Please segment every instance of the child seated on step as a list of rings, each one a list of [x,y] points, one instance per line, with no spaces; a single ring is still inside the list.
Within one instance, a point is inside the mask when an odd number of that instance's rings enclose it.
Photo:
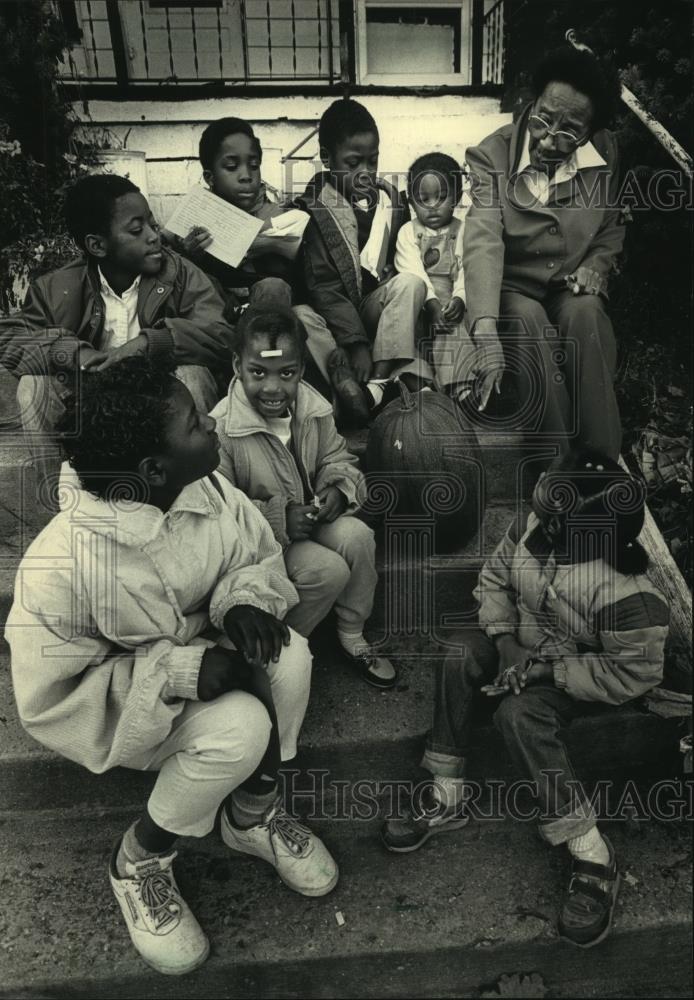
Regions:
[[[326,170],[316,175],[296,203],[312,216],[304,236],[303,250],[308,301],[326,324],[342,353],[339,370],[332,378],[367,385],[370,405],[381,403],[385,382],[398,374],[410,373],[416,383],[431,376],[431,369],[417,351],[417,322],[427,297],[427,286],[422,276],[407,272],[395,274],[393,266],[398,231],[408,217],[407,207],[394,186],[378,176],[379,134],[375,120],[366,108],[354,100],[340,99],[331,104],[321,117],[319,128],[320,156]]]
[[[271,199],[261,176],[262,147],[250,124],[240,118],[224,117],[209,124],[202,133],[199,144],[199,158],[205,181],[210,190],[220,198],[244,212],[269,224],[271,219],[287,211],[279,202]],[[287,293],[291,302],[291,285],[296,281],[296,267],[290,259],[277,253],[257,252],[252,244],[246,257],[237,268],[232,267],[206,251],[213,241],[207,228],[196,226],[182,239],[166,231],[165,236],[179,251],[192,259],[208,274],[217,279],[230,305],[230,315],[250,299],[260,301],[267,297],[280,296],[283,303]]]
[[[368,683],[383,689],[395,685],[396,673],[388,659],[371,654],[362,632],[372,610],[377,579],[373,531],[355,515],[363,480],[355,459],[336,429],[330,404],[302,379],[306,349],[306,331],[294,311],[251,307],[238,323],[234,361],[235,375],[226,398],[212,411],[221,439],[220,470],[256,504],[271,526],[276,539],[283,546],[287,572],[299,594],[299,603],[288,612],[287,624],[306,637],[333,607],[336,611],[338,641],[352,665]]]
[[[197,226],[183,240],[166,232],[166,237],[182,253],[189,257],[218,282],[227,302],[227,315],[235,322],[247,304],[293,306],[309,332],[308,348],[327,390],[331,382],[344,407],[358,416],[368,415],[362,395],[357,386],[339,378],[341,357],[332,334],[321,319],[306,302],[300,261],[263,249],[262,230],[239,267],[233,268],[206,251],[213,241],[208,229]],[[205,129],[199,142],[199,157],[204,179],[210,190],[228,203],[270,225],[272,219],[285,213],[288,207],[270,199],[261,175],[263,148],[250,123],[238,118],[226,117],[212,122]],[[287,234],[293,237],[296,229],[290,229]],[[330,372],[337,373],[332,380]]]
[[[322,896],[336,885],[339,870],[323,843],[284,811],[276,780],[279,762],[293,757],[309,694],[311,658],[306,640],[288,627],[284,615],[297,603],[296,591],[286,575],[281,550],[263,517],[244,495],[215,473],[220,447],[213,420],[198,411],[188,390],[175,376],[172,361],[126,359],[84,381],[79,400],[69,399],[63,424],[65,452],[82,485],[28,549],[17,573],[15,598],[6,629],[18,713],[26,730],[45,746],[98,774],[118,766],[159,772],[146,808],[114,846],[108,875],[136,950],[157,971],[173,975],[189,973],[207,958],[208,940],[179,892],[172,869],[176,838],[210,834],[221,806],[221,838],[230,849],[267,860],[291,889],[308,896]],[[79,434],[72,433],[79,404]]]
[[[36,280],[30,287],[21,312],[0,321],[0,363],[19,379],[17,394],[22,423],[41,486],[58,478],[60,453],[52,428],[64,410],[64,398],[79,377],[131,356],[149,359],[174,350],[178,376],[188,387],[204,414],[215,405],[231,372],[231,328],[224,319],[224,303],[207,276],[196,266],[161,245],[160,231],[145,198],[130,180],[114,175],[94,175],[81,179],[68,191],[65,208],[67,228],[85,256]]]
[[[459,633],[438,672],[432,729],[428,736],[422,764],[432,775],[433,785],[403,818],[389,819],[383,830],[384,845],[393,851],[412,852],[434,834],[463,826],[469,818],[466,808],[466,760],[471,753],[475,697],[479,691],[500,700],[494,719],[517,771],[530,781],[538,801],[541,836],[551,845],[566,844],[572,858],[571,876],[559,917],[559,934],[584,948],[597,943],[609,932],[620,878],[614,848],[598,828],[596,816],[576,777],[560,731],[578,716],[636,699],[661,681],[669,616],[667,601],[646,575],[649,557],[637,539],[644,522],[644,488],[616,463],[599,452],[581,449],[556,460],[534,489],[531,513],[523,530],[512,525],[483,567],[475,593],[479,603],[479,628]]]
[[[407,187],[409,199],[416,217],[403,225],[398,234],[394,265],[399,273],[413,275],[421,279],[426,287],[424,317],[433,342],[430,351],[439,383],[445,388],[467,381],[464,360],[471,354],[471,341],[463,325],[465,310],[465,291],[462,250],[463,222],[453,214],[463,194],[463,173],[457,161],[444,153],[432,152],[419,157],[409,169]]]

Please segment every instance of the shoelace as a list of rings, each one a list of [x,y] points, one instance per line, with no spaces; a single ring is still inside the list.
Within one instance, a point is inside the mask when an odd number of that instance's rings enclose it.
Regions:
[[[173,884],[170,870],[147,875],[138,880],[138,887],[141,898],[144,904],[148,909],[156,930],[160,930],[172,922],[176,921],[181,910],[177,892]]]
[[[291,853],[301,857],[309,845],[311,833],[309,829],[287,813],[282,806],[277,806],[268,820],[268,825],[271,843],[274,851],[273,835],[277,835],[280,840]]]

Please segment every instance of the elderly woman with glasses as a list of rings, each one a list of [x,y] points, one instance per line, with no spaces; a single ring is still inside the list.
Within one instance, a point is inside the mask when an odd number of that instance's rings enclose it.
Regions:
[[[535,71],[534,100],[512,125],[506,125],[466,152],[472,183],[472,204],[465,223],[464,260],[468,322],[478,349],[474,373],[480,408],[485,408],[494,387],[499,392],[504,368],[516,383],[519,397],[518,424],[531,442],[538,465],[578,444],[619,457],[622,430],[613,387],[616,351],[614,333],[606,308],[608,279],[625,239],[618,206],[617,146],[613,134],[605,130],[620,95],[616,75],[608,74],[590,54],[566,47],[548,56]]]

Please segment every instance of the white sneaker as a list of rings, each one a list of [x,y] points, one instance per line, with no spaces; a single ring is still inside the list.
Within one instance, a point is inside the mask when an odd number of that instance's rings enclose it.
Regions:
[[[227,816],[226,808],[221,811],[221,835],[225,844],[234,851],[259,857],[273,865],[283,882],[290,888],[303,895],[316,897],[328,894],[337,884],[339,872],[336,863],[322,841],[305,826],[287,814],[279,798],[265,814],[261,823],[247,829],[241,829],[233,825]]]
[[[195,969],[205,961],[209,953],[209,942],[191,911],[181,896],[171,867],[177,852],[164,856],[157,856],[141,862],[126,864],[127,877],[117,877],[115,863],[119,844],[113,854],[109,873],[112,889],[122,911],[133,945],[148,965],[165,975],[183,975]]]

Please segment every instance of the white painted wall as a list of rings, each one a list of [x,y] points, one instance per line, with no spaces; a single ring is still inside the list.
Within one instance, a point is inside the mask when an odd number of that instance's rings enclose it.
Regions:
[[[275,98],[231,98],[194,100],[182,102],[90,101],[89,118],[85,118],[81,104],[75,104],[75,113],[85,121],[85,128],[108,126],[115,135],[127,139],[127,148],[145,151],[149,196],[154,213],[165,223],[178,196],[202,179],[196,151],[203,128],[215,118],[233,115],[250,121],[264,148],[263,178],[284,192],[298,193],[319,166],[319,162],[281,164],[281,159],[317,125],[320,116],[334,98],[303,96],[279,96]],[[416,157],[431,150],[445,151],[462,162],[467,146],[474,145],[491,132],[510,121],[510,116],[499,112],[499,100],[492,98],[452,96],[372,95],[359,98],[378,122],[381,139],[380,172],[385,173],[404,173]],[[318,158],[317,136],[298,153]]]

